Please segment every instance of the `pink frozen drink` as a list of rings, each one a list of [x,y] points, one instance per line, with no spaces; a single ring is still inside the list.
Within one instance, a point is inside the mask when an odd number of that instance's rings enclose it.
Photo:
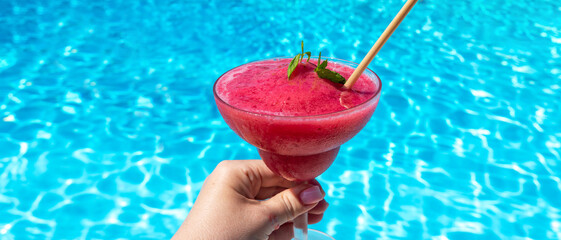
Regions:
[[[287,69],[291,59],[281,58],[254,62],[242,65],[227,72],[218,79],[214,87],[215,99],[219,110],[227,124],[242,138],[259,149],[260,155],[269,168],[276,173],[291,181],[300,181],[313,179],[328,169],[337,155],[340,145],[349,140],[360,131],[369,120],[378,104],[381,82],[375,74],[368,70],[360,77],[351,90],[344,90],[342,85],[320,78],[314,71],[317,61],[299,63],[289,79],[287,75]],[[329,59],[328,69],[334,70],[347,79],[352,73],[356,64],[341,60]]]

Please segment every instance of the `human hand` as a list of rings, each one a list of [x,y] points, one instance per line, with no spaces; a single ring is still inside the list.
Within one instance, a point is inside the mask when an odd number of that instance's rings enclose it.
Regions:
[[[182,225],[171,240],[188,239],[289,239],[293,237],[293,226],[291,222],[294,218],[308,211],[308,220],[310,224],[319,222],[328,206],[327,202],[323,199],[325,195],[318,182],[313,180],[308,183],[297,185],[275,174],[260,160],[239,160],[235,161],[222,161],[206,179],[194,205]]]

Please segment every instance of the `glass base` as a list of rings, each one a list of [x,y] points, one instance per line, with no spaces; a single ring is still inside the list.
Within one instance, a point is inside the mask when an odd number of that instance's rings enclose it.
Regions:
[[[310,229],[308,229],[308,240],[335,240],[334,238],[330,236],[325,233],[316,230]]]

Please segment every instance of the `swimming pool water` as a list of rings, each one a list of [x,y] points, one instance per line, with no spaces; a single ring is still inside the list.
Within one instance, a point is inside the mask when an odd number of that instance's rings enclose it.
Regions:
[[[236,1],[82,1],[78,0],[34,1],[0,0],[0,239],[59,239],[170,238],[189,212],[204,179],[221,160],[259,158],[255,149],[236,136],[217,113],[212,96],[212,83],[225,71],[250,60],[298,54],[301,39],[310,51],[359,62],[398,10],[404,1]],[[561,17],[561,4],[558,0],[520,1],[445,1],[425,0],[418,3],[370,66],[383,80],[383,91],[377,111],[365,129],[343,147],[333,166],[318,179],[327,191],[330,206],[322,222],[312,227],[340,239],[404,238],[467,239],[561,239]]]

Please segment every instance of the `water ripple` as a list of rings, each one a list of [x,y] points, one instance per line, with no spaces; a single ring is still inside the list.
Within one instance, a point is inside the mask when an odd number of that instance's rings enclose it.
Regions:
[[[266,57],[294,55],[299,41],[327,56],[359,61],[401,6],[403,1],[321,2],[322,14],[314,14],[318,1],[287,2],[173,1],[142,4],[136,1],[94,2],[67,1],[27,2],[0,1],[0,122],[0,235],[2,239],[35,238],[170,238],[190,210],[206,176],[221,160],[259,158],[256,150],[230,131],[213,105],[212,84],[220,74],[242,63]],[[560,129],[561,32],[560,23],[561,6],[557,0],[541,0],[536,2],[475,0],[468,2],[420,1],[370,66],[383,79],[383,91],[377,111],[362,132],[342,147],[337,161],[320,179],[327,192],[330,206],[322,222],[314,226],[340,239],[411,238],[474,239],[561,239],[561,134]]]

